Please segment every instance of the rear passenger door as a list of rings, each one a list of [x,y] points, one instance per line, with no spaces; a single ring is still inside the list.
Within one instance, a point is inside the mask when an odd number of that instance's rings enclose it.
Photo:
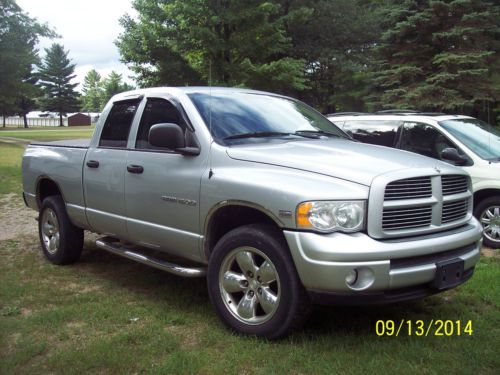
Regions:
[[[199,261],[199,244],[201,238],[199,224],[199,200],[201,176],[208,162],[199,156],[185,156],[172,150],[156,148],[150,145],[148,141],[149,130],[153,125],[161,123],[175,123],[183,129],[187,145],[194,146],[198,144],[193,129],[179,104],[164,98],[148,98],[136,133],[132,137],[135,141],[134,146],[127,151],[125,179],[125,197],[128,220],[127,225],[130,238],[135,242],[154,248]]]
[[[87,218],[92,228],[97,232],[122,238],[126,238],[127,234],[126,221],[126,213],[124,189],[124,182],[126,166],[126,150],[129,133],[141,99],[136,99],[117,102],[113,103],[102,129],[98,144],[91,146],[87,152],[86,158],[83,167],[83,176]]]

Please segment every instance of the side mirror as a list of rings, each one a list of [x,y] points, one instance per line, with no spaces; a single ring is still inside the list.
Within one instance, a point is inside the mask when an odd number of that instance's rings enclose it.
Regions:
[[[452,161],[456,163],[456,165],[464,165],[467,163],[468,159],[458,153],[457,149],[453,148],[445,148],[441,153],[441,158],[443,159]]]
[[[186,143],[183,131],[179,125],[172,123],[160,123],[152,126],[149,131],[148,137],[148,141],[150,145],[155,147],[173,150],[184,155],[199,155],[200,151],[199,147],[186,147]]]
[[[185,143],[183,131],[179,125],[172,123],[160,123],[152,126],[149,131],[148,140],[149,144],[155,147],[170,149],[174,149],[181,148],[185,147]]]

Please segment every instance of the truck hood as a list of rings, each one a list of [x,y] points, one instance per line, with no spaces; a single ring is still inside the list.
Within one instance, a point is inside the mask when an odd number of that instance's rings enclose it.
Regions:
[[[445,171],[456,168],[440,161],[409,152],[399,150],[381,146],[377,146],[341,139],[329,139],[325,140],[304,140],[281,143],[235,146],[227,148],[228,156],[236,160],[247,161],[291,168],[330,176],[370,186],[372,181],[376,176],[398,170],[412,168],[433,168],[438,166],[441,170]]]

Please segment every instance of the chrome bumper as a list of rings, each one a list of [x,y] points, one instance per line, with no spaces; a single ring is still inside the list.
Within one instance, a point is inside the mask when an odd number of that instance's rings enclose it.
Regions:
[[[428,284],[434,280],[436,269],[436,262],[459,258],[464,261],[464,270],[470,274],[479,259],[482,242],[482,227],[476,219],[472,218],[467,224],[461,227],[435,234],[401,239],[375,240],[363,233],[348,234],[336,233],[325,235],[306,232],[284,231],[285,235],[300,278],[304,286],[309,290],[341,293],[351,295],[367,295],[365,293],[395,290]],[[345,280],[355,268],[358,276],[355,283],[350,284]]]

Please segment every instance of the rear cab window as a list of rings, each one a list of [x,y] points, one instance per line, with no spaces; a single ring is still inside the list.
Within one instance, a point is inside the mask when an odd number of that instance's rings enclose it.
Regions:
[[[114,148],[126,148],[129,134],[135,114],[141,100],[134,99],[136,100],[131,100],[116,102],[113,105],[105,121],[99,142],[99,147]]]

